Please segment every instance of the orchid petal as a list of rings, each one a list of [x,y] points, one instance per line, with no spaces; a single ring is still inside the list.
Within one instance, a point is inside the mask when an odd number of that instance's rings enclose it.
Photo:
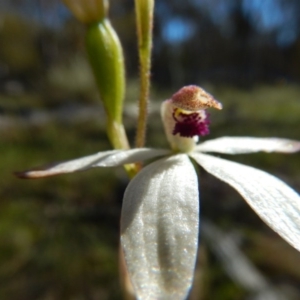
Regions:
[[[128,270],[138,299],[156,300],[161,299],[168,300],[184,299],[192,283],[198,240],[199,205],[198,194],[198,182],[196,173],[192,164],[186,154],[179,154],[153,162],[143,169],[130,183],[127,188],[124,196],[121,221],[121,238]]]
[[[279,179],[263,171],[244,165],[208,155],[198,153],[194,153],[190,155],[208,172],[235,188],[244,198],[256,213],[275,231],[284,239],[294,247],[300,251],[300,197],[296,192]]]
[[[223,137],[207,141],[200,144],[195,147],[195,151],[206,152],[212,152],[228,154],[237,154],[250,153],[262,151],[267,152],[276,152],[291,153],[295,152],[300,151],[300,142],[298,141],[280,138],[266,138],[244,137]]]
[[[88,169],[96,167],[106,167],[119,166],[135,162],[141,161],[168,154],[171,151],[165,150],[152,149],[144,148],[139,149],[123,150],[113,150],[101,152],[95,154],[72,160],[51,165],[44,168],[39,169],[35,169],[23,172],[16,173],[17,176],[24,178],[38,178],[51,176],[78,171],[82,171]]]

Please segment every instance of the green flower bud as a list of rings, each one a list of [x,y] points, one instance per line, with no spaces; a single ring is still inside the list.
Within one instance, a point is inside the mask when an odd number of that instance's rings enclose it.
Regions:
[[[106,17],[108,8],[108,4],[107,0],[63,0],[63,1],[67,7],[71,10],[75,17],[81,22],[86,24],[90,24],[101,20]]]
[[[107,133],[110,140],[115,149],[127,149],[129,147],[122,121],[123,102],[125,91],[125,70],[123,53],[121,45],[117,35],[110,23],[108,19],[104,19],[100,22],[91,24],[87,27],[86,40],[86,46],[89,59],[94,73],[100,96],[107,114]]]
[[[123,52],[119,39],[110,23],[106,18],[100,22],[88,26],[86,36],[86,46],[89,59],[95,76],[101,99],[103,102],[108,118],[122,124],[122,111],[125,88],[125,76]]]

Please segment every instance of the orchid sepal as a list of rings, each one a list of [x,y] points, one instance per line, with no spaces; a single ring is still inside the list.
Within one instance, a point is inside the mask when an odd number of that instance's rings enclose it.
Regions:
[[[126,189],[123,202],[121,222],[121,239],[130,276],[138,298],[152,300],[160,299],[169,300],[178,300],[185,299],[191,285],[195,265],[198,241],[199,216],[198,181],[196,173],[191,162],[186,154],[179,154],[153,162],[143,169],[130,183]]]

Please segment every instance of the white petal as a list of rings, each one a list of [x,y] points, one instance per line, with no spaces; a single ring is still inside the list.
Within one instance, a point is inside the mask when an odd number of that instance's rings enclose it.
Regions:
[[[84,170],[96,167],[106,167],[119,166],[135,162],[141,161],[168,154],[171,151],[165,150],[141,148],[140,149],[122,150],[114,150],[102,152],[76,159],[51,165],[44,168],[42,168],[21,172],[16,173],[17,176],[24,178],[38,178],[51,176],[61,174]]]
[[[296,192],[279,179],[267,173],[257,169],[237,163],[218,158],[204,154],[194,153],[190,155],[208,172],[212,174],[221,180],[227,183],[237,190],[262,219],[275,231],[283,238],[293,246],[300,251],[300,197]]]
[[[123,150],[119,150],[118,153],[110,155],[106,157],[100,161],[94,164],[93,163],[93,167],[108,167],[121,166],[125,164],[128,164],[154,158],[160,156],[164,156],[170,154],[171,152],[170,150],[158,149],[140,148],[136,148],[138,149]]]
[[[195,151],[206,152],[214,152],[228,154],[235,154],[250,153],[262,151],[267,152],[276,152],[291,153],[295,152],[300,151],[300,141],[278,138],[266,138],[244,137],[222,137],[215,139],[206,141],[196,146]]]
[[[192,282],[197,249],[198,237],[199,204],[198,193],[198,182],[196,173],[192,164],[186,154],[181,154],[162,159],[147,166],[131,181],[125,192],[123,203],[121,223],[121,238],[129,273],[138,298],[144,300],[168,300],[185,299]]]

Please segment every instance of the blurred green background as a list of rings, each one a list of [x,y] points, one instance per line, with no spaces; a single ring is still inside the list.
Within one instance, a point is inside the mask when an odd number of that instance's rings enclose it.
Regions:
[[[100,169],[35,181],[19,180],[13,176],[13,172],[50,162],[74,158],[110,148],[105,132],[105,118],[84,49],[84,29],[58,0],[15,0],[0,4],[0,300],[122,299],[118,275],[119,220],[123,193],[129,180],[122,169]],[[296,0],[202,0],[180,1],[157,0],[155,16],[151,102],[147,146],[163,147],[167,146],[159,119],[159,104],[185,84],[201,85],[223,103],[223,112],[211,112],[211,138],[224,135],[265,137],[272,136],[300,139],[300,3]],[[204,227],[193,289],[190,296],[190,300],[207,299],[300,299],[300,254],[285,242],[262,222],[235,191],[200,169],[201,211]],[[128,0],[111,1],[110,17],[124,45],[128,79],[124,117],[130,141],[134,140],[138,91],[138,69],[133,2]],[[266,154],[237,155],[229,158],[271,172],[300,192],[300,155]]]

